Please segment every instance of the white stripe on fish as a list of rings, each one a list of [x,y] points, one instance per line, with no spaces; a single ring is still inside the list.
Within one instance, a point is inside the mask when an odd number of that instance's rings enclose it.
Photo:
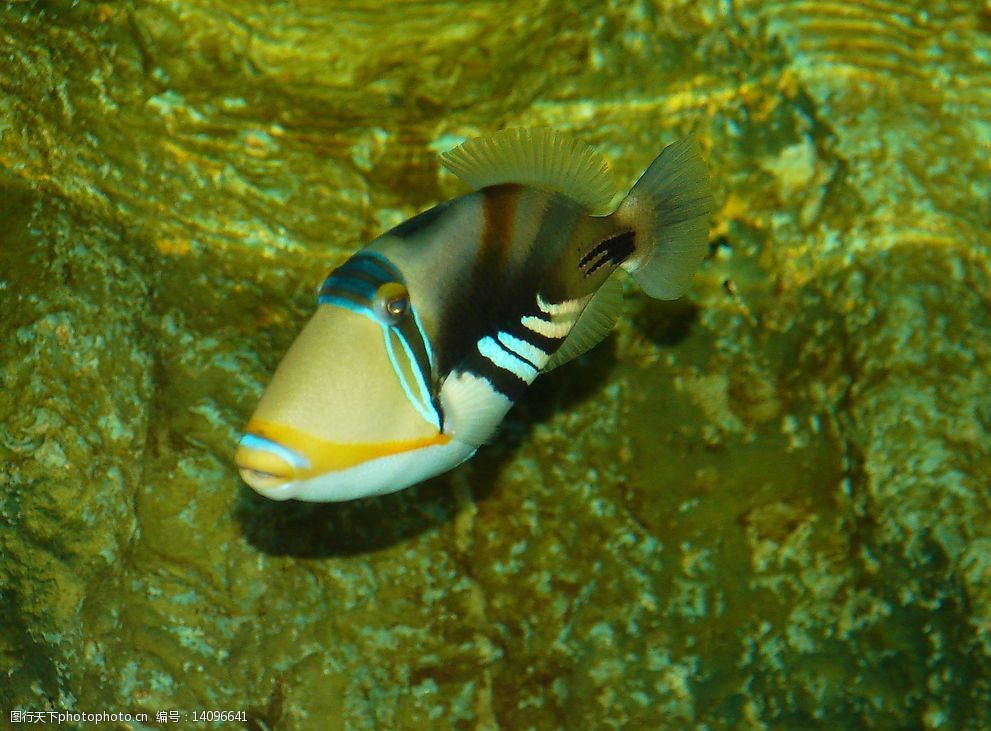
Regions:
[[[487,336],[478,341],[477,346],[478,350],[482,355],[496,366],[516,375],[519,379],[529,384],[537,377],[538,371],[532,365],[508,350],[499,345],[492,337]]]
[[[549,359],[549,354],[532,344],[505,332],[499,332],[497,338],[502,345],[513,352],[517,355],[533,364],[538,369],[542,369]]]

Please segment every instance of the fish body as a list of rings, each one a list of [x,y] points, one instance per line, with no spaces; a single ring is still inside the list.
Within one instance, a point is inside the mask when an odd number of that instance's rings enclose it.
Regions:
[[[425,211],[376,238],[328,276],[319,290],[317,310],[280,364],[247,427],[235,457],[243,479],[258,492],[274,499],[339,501],[396,491],[458,466],[492,436],[507,412],[539,375],[579,355],[603,339],[620,315],[622,290],[614,273],[622,266],[651,297],[672,298],[682,295],[707,248],[707,219],[714,205],[697,143],[690,138],[666,147],[618,207],[611,205],[613,190],[603,160],[583,144],[544,129],[503,131],[490,138],[470,141],[442,157],[446,166],[476,189]]]

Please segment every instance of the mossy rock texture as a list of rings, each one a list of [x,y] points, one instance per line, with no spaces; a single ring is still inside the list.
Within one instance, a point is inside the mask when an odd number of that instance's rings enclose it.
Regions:
[[[0,17],[0,709],[138,712],[181,711],[175,728],[322,729],[991,729],[991,93],[991,15],[973,0],[903,3],[611,1],[237,2],[5,2]],[[609,155],[618,180],[631,183],[664,145],[694,130],[710,163],[717,199],[710,255],[683,301],[652,302],[630,287],[624,320],[602,346],[542,379],[510,414],[496,441],[458,470],[398,494],[338,505],[267,502],[240,483],[231,459],[237,437],[272,371],[311,309],[321,275],[380,231],[462,190],[435,156],[463,139],[505,127],[542,125],[573,133]],[[203,725],[184,714],[210,709],[244,711],[244,721]]]

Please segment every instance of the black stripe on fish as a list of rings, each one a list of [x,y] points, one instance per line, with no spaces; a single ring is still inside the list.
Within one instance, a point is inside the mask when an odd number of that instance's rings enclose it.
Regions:
[[[335,300],[342,300],[354,306],[350,309],[361,312],[370,309],[368,298],[352,291],[325,285],[325,287],[319,292],[318,304],[339,304],[332,301]]]
[[[387,235],[393,235],[402,238],[408,238],[420,231],[428,227],[439,219],[444,213],[450,205],[450,201],[445,201],[399,224],[389,231]]]
[[[549,322],[535,307],[536,292],[545,291],[552,295],[551,302],[569,297],[569,290],[558,293],[561,288],[556,272],[561,256],[568,246],[582,212],[578,204],[562,196],[533,191],[514,184],[504,184],[481,189],[471,200],[482,217],[482,225],[472,258],[442,283],[444,304],[435,327],[434,351],[439,378],[456,371],[468,371],[487,380],[493,388],[514,401],[524,392],[526,383],[513,373],[497,367],[477,351],[477,343],[487,336],[497,340],[499,332],[504,332],[532,344],[549,355],[559,347],[561,339],[545,337],[524,327],[520,321],[527,315]],[[539,215],[539,221],[528,220],[527,230],[532,231],[525,241],[515,241],[519,215]],[[522,196],[538,196],[538,203],[523,210],[519,204]]]
[[[525,392],[529,384],[516,374],[495,364],[476,349],[465,358],[460,366],[459,370],[465,371],[488,382],[493,389],[513,402],[517,401]]]
[[[379,275],[370,273],[370,272],[358,269],[343,272],[337,271],[333,272],[328,276],[328,280],[339,280],[343,279],[360,281],[369,283],[377,287],[390,280]]]
[[[346,292],[353,298],[355,302],[370,305],[372,297],[380,285],[379,283],[362,277],[347,276],[349,277],[331,276],[324,281],[318,294],[318,303],[322,297]]]
[[[539,366],[524,355],[518,353],[507,347],[498,336],[493,339],[497,345],[510,356],[520,360],[534,369],[539,371]]]
[[[608,263],[617,266],[630,256],[635,249],[635,233],[631,230],[614,235],[602,241],[585,254],[579,262],[579,268],[583,270],[586,277],[590,276],[597,270]]]
[[[523,324],[523,320],[527,317],[532,317],[546,323],[549,327],[553,327],[555,323],[551,320],[550,316],[538,310],[524,311],[521,316],[504,329],[507,334],[529,343],[549,356],[553,354],[565,339],[546,335],[530,328]]]
[[[397,331],[413,353],[413,365],[417,368],[430,396],[432,406],[437,415],[441,431],[443,430],[444,416],[438,400],[430,359],[425,341],[426,335],[422,334],[414,318],[413,310],[410,314],[400,322],[393,326],[393,330]]]
[[[506,265],[506,253],[511,245],[514,220],[498,220],[500,216],[515,217],[517,199],[523,187],[513,184],[504,184],[485,188],[469,198],[470,204],[479,207],[470,214],[482,216],[482,223],[478,241],[462,243],[472,256],[446,280],[438,280],[438,286],[442,288],[444,302],[435,331],[437,342],[432,342],[440,376],[461,369],[461,362],[475,350],[477,341],[485,335],[495,336],[506,318],[530,301],[537,273],[529,270],[521,271]]]
[[[402,276],[398,269],[384,257],[372,252],[358,252],[333,271],[330,276],[340,276],[363,275],[372,281],[383,283],[394,281],[404,283]]]

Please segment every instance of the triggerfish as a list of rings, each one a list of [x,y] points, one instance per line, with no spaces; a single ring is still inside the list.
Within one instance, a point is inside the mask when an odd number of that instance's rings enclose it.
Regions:
[[[393,492],[454,468],[472,456],[493,435],[504,416],[537,377],[585,352],[606,337],[621,312],[622,284],[613,273],[622,267],[648,296],[667,300],[682,296],[708,248],[708,219],[715,207],[698,142],[689,137],[665,148],[617,206],[604,159],[584,144],[548,129],[512,129],[466,142],[441,156],[442,164],[475,191],[436,205],[378,236],[327,276],[319,291],[316,311],[283,358],[240,439],[235,461],[244,481],[261,494],[276,500],[341,501]]]

